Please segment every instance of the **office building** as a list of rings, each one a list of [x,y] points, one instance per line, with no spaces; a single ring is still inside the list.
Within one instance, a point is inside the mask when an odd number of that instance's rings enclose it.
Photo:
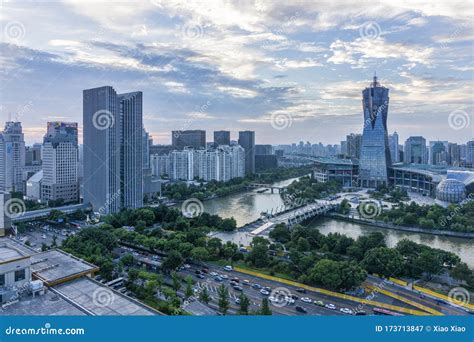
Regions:
[[[10,121],[5,124],[4,132],[0,132],[0,191],[13,192],[11,191],[25,192],[23,177],[23,173],[25,165],[25,148],[24,135],[22,131],[22,127],[20,122],[12,122]]]
[[[120,199],[121,139],[121,122],[119,102],[116,91],[110,86],[83,90],[83,130],[84,176],[84,202],[92,205],[94,211],[99,211],[103,214],[115,213],[119,211],[121,207]]]
[[[35,144],[32,146],[27,146],[25,150],[25,165],[28,166],[41,165],[42,161],[41,152],[42,148],[42,144]]]
[[[455,143],[449,143],[448,146],[448,165],[457,166],[459,166],[461,162],[461,146]]]
[[[423,137],[419,136],[412,136],[407,139],[404,146],[404,162],[408,164],[427,164],[427,152],[426,141]]]
[[[255,145],[255,155],[272,155],[273,153],[273,149],[272,145]]]
[[[391,159],[392,163],[397,163],[400,161],[399,156],[399,137],[396,131],[391,135],[389,135],[389,144]]]
[[[474,140],[470,140],[472,141],[468,141],[466,145],[466,162],[474,164]]]
[[[346,136],[346,155],[351,158],[355,158],[358,159],[360,158],[360,154],[362,143],[362,135],[360,134],[356,134],[352,133]]]
[[[230,145],[230,131],[214,131],[214,143],[216,146],[221,145]]]
[[[78,202],[79,198],[78,167],[78,127],[77,123],[58,122],[48,122],[47,127],[47,132],[43,140],[43,164],[41,188],[41,200],[46,202],[62,200],[65,203]]]
[[[390,151],[388,141],[387,126],[387,122],[389,98],[389,89],[380,85],[375,75],[370,86],[362,92],[363,97],[364,124],[359,166],[359,177],[361,186],[372,188],[382,185],[388,185],[388,169],[391,165]]]
[[[238,144],[244,148],[245,154],[245,174],[248,175],[255,173],[255,131],[239,131],[239,137]]]
[[[142,156],[143,164],[143,169],[146,170],[150,169],[150,137],[148,132],[144,129],[143,130],[143,139],[142,143],[143,149],[143,158]]]
[[[176,131],[172,131],[172,143],[173,149],[178,150],[182,150],[187,147],[197,149],[206,149],[206,130],[178,130]]]
[[[120,180],[121,208],[133,209],[143,207],[143,168],[144,164],[143,159],[143,121],[142,107],[143,97],[140,91],[123,94],[118,94],[120,120],[121,124],[121,147]]]
[[[0,208],[4,209],[0,211],[0,237],[5,236],[9,231],[11,227],[11,218],[8,214],[7,210],[5,208],[6,208],[11,197],[10,194],[2,191],[0,191]]]
[[[428,160],[429,164],[434,165],[446,165],[448,160],[448,153],[449,145],[447,141],[430,141],[429,144],[429,148],[428,153],[429,151]]]

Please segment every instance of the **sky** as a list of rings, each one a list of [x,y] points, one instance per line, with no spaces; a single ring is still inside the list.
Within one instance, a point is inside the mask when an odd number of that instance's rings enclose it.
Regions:
[[[283,144],[301,141],[338,145],[350,132],[361,133],[363,126],[361,91],[370,84],[375,71],[382,85],[390,89],[388,132],[398,131],[401,144],[411,135],[422,135],[428,140],[445,140],[462,144],[474,137],[473,75],[474,1],[468,1],[375,1],[257,1],[235,0],[181,1],[175,0],[101,1],[1,1],[0,17],[2,32],[0,59],[0,121],[17,120],[22,121],[27,143],[41,142],[48,121],[74,121],[82,128],[82,90],[110,84],[119,93],[143,90],[145,127],[156,143],[167,144],[171,142],[171,130],[206,129],[208,141],[212,141],[212,130],[231,130],[231,138],[236,140],[239,130],[255,130],[257,143]]]

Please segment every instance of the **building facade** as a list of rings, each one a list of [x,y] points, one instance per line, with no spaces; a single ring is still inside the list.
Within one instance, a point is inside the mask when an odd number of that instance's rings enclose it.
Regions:
[[[181,150],[187,147],[197,149],[206,149],[206,130],[178,130],[176,131],[172,131],[172,145],[173,149],[177,150]]]
[[[421,136],[412,136],[407,139],[404,146],[404,162],[408,164],[427,164],[427,153],[426,140]]]
[[[397,132],[395,132],[391,135],[389,135],[389,144],[391,159],[392,163],[397,163],[400,161],[399,156],[399,137]]]
[[[43,140],[43,168],[40,199],[45,202],[63,200],[65,203],[78,202],[79,198],[78,165],[78,127],[77,123],[58,122],[48,122],[47,127],[47,132]]]
[[[22,131],[22,126],[20,122],[13,122],[6,122],[4,131],[0,133],[0,191],[13,192],[11,191],[25,192],[25,183],[23,177],[23,173],[25,166],[25,148],[24,135]]]
[[[361,148],[362,144],[362,135],[360,134],[356,134],[352,133],[346,136],[345,156],[346,155],[351,158],[355,158],[359,159],[360,157]],[[342,153],[342,148],[341,151]]]
[[[216,146],[221,145],[230,145],[230,131],[214,131],[214,143]]]
[[[249,175],[255,173],[255,131],[239,131],[239,137],[238,144],[244,148],[245,154],[245,175]]]
[[[374,188],[380,185],[388,185],[388,169],[391,165],[390,151],[388,141],[387,124],[389,97],[389,89],[380,85],[375,75],[369,88],[364,89],[362,93],[363,97],[364,125],[359,166],[359,174],[360,186],[365,187]]]

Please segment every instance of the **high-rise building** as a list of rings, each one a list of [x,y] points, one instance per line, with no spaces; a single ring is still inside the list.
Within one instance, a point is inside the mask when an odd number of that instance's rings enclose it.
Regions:
[[[375,75],[373,81],[369,87],[363,90],[364,129],[363,128],[362,144],[359,165],[359,177],[361,186],[373,188],[379,185],[388,185],[388,168],[391,164],[390,151],[388,141],[387,126],[387,122],[389,98],[389,89],[380,85]]]
[[[27,146],[25,149],[25,166],[41,165],[42,161],[41,150],[42,152],[42,144],[35,144],[32,146]]]
[[[221,145],[230,145],[230,131],[226,131],[220,130],[222,131],[214,131],[214,143],[216,146]]]
[[[10,230],[11,226],[11,217],[10,217],[8,212],[3,208],[6,208],[11,198],[10,194],[6,192],[0,191],[0,206],[3,210],[0,211],[0,237],[5,236],[8,231]]]
[[[355,158],[358,159],[360,158],[360,154],[362,143],[362,135],[360,134],[356,134],[352,133],[346,136],[346,147],[347,153],[346,155],[351,158]]]
[[[255,145],[255,154],[258,155],[272,155],[273,153],[273,149],[272,145],[266,144],[268,145]]]
[[[348,154],[348,146],[347,141],[341,141],[340,144],[341,148],[340,152],[343,156],[347,156]]]
[[[429,164],[434,165],[446,165],[448,161],[448,153],[449,145],[448,141],[430,141],[429,144],[429,158],[428,160]]]
[[[146,170],[150,168],[150,137],[148,132],[144,129],[143,130],[143,143],[142,141],[143,147],[143,169]]]
[[[143,96],[141,91],[117,95],[120,107],[121,137],[121,166],[120,175],[121,208],[139,208],[143,206],[143,147],[144,143],[143,136],[143,116],[142,112],[143,102]]]
[[[238,144],[244,148],[245,154],[245,174],[248,175],[255,173],[255,131],[239,131],[239,137]]]
[[[427,164],[427,153],[426,140],[421,136],[412,136],[407,139],[404,146],[404,162],[410,164]]]
[[[461,162],[461,150],[460,145],[459,145],[455,143],[449,143],[448,146],[448,164],[454,166],[459,166]]]
[[[472,141],[468,141],[466,145],[466,162],[469,163],[474,163],[474,140],[470,140]]]
[[[181,150],[187,147],[197,149],[206,149],[206,130],[179,130],[177,131],[172,131],[172,143],[173,149]]]
[[[400,161],[399,158],[399,137],[396,131],[391,135],[389,135],[389,146],[390,150],[391,158],[392,163],[397,163]]]
[[[47,132],[43,140],[43,176],[41,184],[41,200],[46,202],[51,201],[63,200],[64,203],[77,202],[79,198],[78,167],[78,127],[77,123],[58,122],[48,122],[47,127]]]
[[[121,120],[119,103],[116,91],[110,85],[97,88],[83,90],[83,143],[84,165],[83,195],[85,203],[90,203],[94,210],[102,214],[117,213],[121,207],[120,199],[121,193],[120,181],[121,151]]]
[[[4,131],[0,133],[0,191],[5,191],[7,192],[16,191],[25,193],[25,185],[23,179],[23,171],[25,167],[25,148],[24,135],[22,131],[22,127],[20,122],[6,122]]]

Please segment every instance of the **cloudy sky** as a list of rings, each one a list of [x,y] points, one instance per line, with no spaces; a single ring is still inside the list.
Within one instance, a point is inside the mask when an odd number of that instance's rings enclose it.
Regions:
[[[473,96],[473,1],[403,1],[299,1],[278,1],[214,0],[202,1],[154,0],[120,1],[18,1],[2,1],[1,16],[2,33],[0,62],[0,121],[18,118],[23,124],[27,142],[41,141],[47,122],[57,120],[82,122],[82,89],[111,84],[119,93],[140,90],[144,93],[144,123],[156,143],[170,143],[171,129],[206,129],[209,142],[215,129],[231,130],[233,140],[239,130],[251,129],[256,131],[257,143],[291,143],[299,140],[337,144],[350,132],[362,132],[361,90],[369,84],[375,70],[382,84],[390,88],[389,132],[398,131],[402,142],[410,135],[423,135],[429,140],[437,139],[463,143],[474,137]]]

